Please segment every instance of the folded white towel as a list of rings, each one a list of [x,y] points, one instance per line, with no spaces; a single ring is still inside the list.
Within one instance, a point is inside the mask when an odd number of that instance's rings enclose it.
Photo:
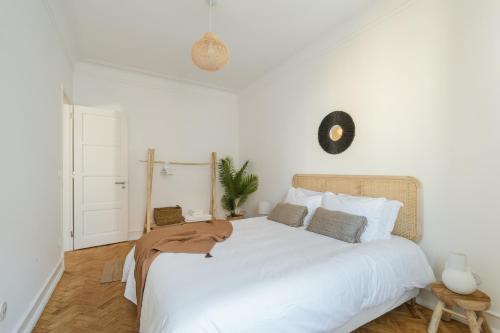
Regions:
[[[205,215],[188,215],[184,217],[186,222],[194,222],[203,221],[212,220],[212,215],[208,214],[203,214]]]
[[[193,210],[189,210],[187,215],[190,216],[205,216],[209,214],[207,213],[206,213],[202,210],[192,209]]]

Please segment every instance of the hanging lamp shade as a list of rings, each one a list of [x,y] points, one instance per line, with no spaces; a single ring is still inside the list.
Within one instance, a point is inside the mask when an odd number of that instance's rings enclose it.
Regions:
[[[212,31],[212,9],[216,2],[216,0],[206,0],[209,8],[208,32],[203,35],[202,38],[195,43],[192,48],[192,62],[201,69],[208,71],[217,71],[222,69],[229,63],[230,57],[229,49]]]
[[[230,57],[229,49],[213,32],[208,32],[203,35],[203,37],[194,44],[192,48],[192,57],[193,63],[203,70],[212,71],[217,71],[222,69],[229,63]]]

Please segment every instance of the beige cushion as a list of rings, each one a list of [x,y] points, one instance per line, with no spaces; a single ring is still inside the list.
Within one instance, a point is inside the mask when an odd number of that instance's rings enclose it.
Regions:
[[[355,215],[337,211],[332,211],[321,207],[317,209],[307,230],[343,241],[351,243],[359,243],[362,235],[366,228],[367,224],[367,217]]]
[[[288,225],[294,227],[299,227],[303,225],[304,219],[308,212],[307,207],[303,206],[286,203],[278,203],[271,213],[268,217],[268,219]]]

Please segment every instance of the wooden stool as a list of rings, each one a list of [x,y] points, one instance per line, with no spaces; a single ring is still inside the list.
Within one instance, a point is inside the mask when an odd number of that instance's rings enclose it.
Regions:
[[[483,311],[486,311],[490,306],[491,301],[488,295],[478,290],[470,295],[462,295],[452,292],[441,282],[435,282],[431,287],[434,294],[439,300],[434,310],[431,321],[428,328],[428,333],[436,333],[438,330],[439,324],[444,311],[445,320],[449,320],[451,315],[461,318],[467,321],[471,333],[480,333],[481,329],[486,333],[491,333],[491,330],[484,316]],[[456,312],[446,307],[458,307],[465,311],[465,315]]]

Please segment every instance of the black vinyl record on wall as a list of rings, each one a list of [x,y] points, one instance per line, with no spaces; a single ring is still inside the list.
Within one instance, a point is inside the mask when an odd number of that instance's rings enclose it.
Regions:
[[[333,154],[338,154],[343,152],[350,146],[354,139],[355,135],[355,125],[353,120],[350,115],[342,111],[334,111],[327,115],[322,121],[318,130],[318,138],[320,146],[327,152]]]

